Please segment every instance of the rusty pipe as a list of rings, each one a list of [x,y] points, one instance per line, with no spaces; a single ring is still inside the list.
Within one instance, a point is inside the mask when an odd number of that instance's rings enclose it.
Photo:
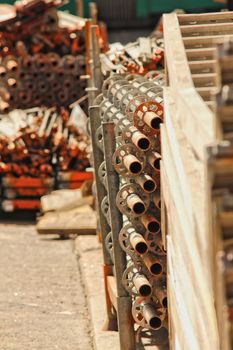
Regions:
[[[141,174],[136,180],[136,182],[140,185],[144,192],[149,193],[151,193],[155,191],[157,187],[157,185],[153,178],[150,175],[146,174]]]
[[[160,316],[158,313],[158,309],[156,309],[154,305],[150,303],[144,303],[143,308],[143,315],[147,323],[152,329],[157,330],[161,328],[162,326],[162,321]]]
[[[143,151],[147,151],[151,146],[151,143],[149,139],[135,127],[130,125],[129,130],[131,133],[132,134],[131,139],[134,145],[138,148]]]
[[[167,297],[167,289],[165,284],[161,283],[157,283],[155,289],[155,293],[156,297],[161,305],[162,307],[167,308],[168,304]]]
[[[156,257],[155,255],[149,252],[144,255],[143,256],[143,261],[147,268],[150,272],[152,275],[157,276],[161,276],[164,271],[164,269],[163,264],[161,259]]]
[[[0,109],[1,113],[8,113],[9,111],[9,107],[10,109],[9,103],[8,103],[0,98]]]
[[[145,123],[146,124],[151,128],[155,130],[159,130],[160,126],[160,125],[162,122],[162,118],[155,113],[156,112],[150,111],[146,111],[142,118]]]
[[[144,226],[146,229],[148,231],[152,233],[159,233],[160,231],[160,223],[155,217],[150,214],[146,214],[141,217],[141,221]]]
[[[156,194],[155,194],[153,198],[153,202],[158,210],[161,210],[161,199],[160,195]]]
[[[3,78],[6,76],[6,70],[4,66],[0,66],[0,77]]]
[[[143,255],[143,254],[147,253],[148,249],[147,243],[144,238],[141,234],[135,231],[129,235],[129,239],[130,243],[133,248],[139,255]]]
[[[138,215],[143,215],[141,214],[145,213],[146,209],[145,205],[141,199],[137,194],[132,194],[128,195],[126,200],[127,204],[127,205],[134,213]]]
[[[157,173],[160,173],[160,165],[161,155],[157,152],[151,152],[148,157],[148,161],[149,163]]]
[[[137,273],[133,278],[133,282],[135,287],[137,291],[140,296],[147,297],[151,295],[152,293],[152,287],[150,283],[146,277],[146,276],[139,273]]]
[[[138,159],[133,155],[129,155],[131,154],[124,156],[123,162],[125,166],[129,172],[135,175],[140,173],[142,170],[142,165]]]
[[[12,59],[8,60],[6,63],[6,67],[8,70],[13,72],[17,70],[18,66],[18,62],[16,60]]]

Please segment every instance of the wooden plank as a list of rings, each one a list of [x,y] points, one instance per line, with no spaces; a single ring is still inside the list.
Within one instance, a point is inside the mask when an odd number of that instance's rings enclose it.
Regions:
[[[205,73],[207,74],[201,73],[203,74],[192,74],[192,77],[195,87],[204,87],[206,86],[211,87],[215,86],[216,87],[220,84],[219,79],[219,77],[217,73]]]
[[[187,57],[188,60],[190,61],[199,60],[197,61],[206,60],[212,60],[214,57],[216,52],[216,48],[209,47],[211,48],[199,48],[187,49],[185,50]]]
[[[180,28],[183,37],[198,36],[203,35],[201,36],[218,35],[233,34],[233,23],[216,23],[212,24],[208,24],[186,25],[181,25]]]
[[[187,37],[183,37],[183,43],[186,49],[197,48],[215,48],[217,44],[220,44],[229,39],[229,40],[233,38],[233,35],[226,35],[220,34],[222,35],[209,35],[205,36]]]
[[[216,322],[216,317],[212,295],[213,291],[206,277],[206,272],[203,266],[200,256],[199,246],[195,239],[195,235],[196,231],[187,215],[187,202],[182,195],[182,190],[179,186],[180,182],[179,179],[180,169],[177,171],[169,144],[170,142],[164,126],[162,126],[162,156],[164,166],[162,170],[162,180],[166,183],[168,195],[164,195],[170,223],[169,234],[172,238],[172,246],[174,251],[168,249],[168,259],[172,258],[175,263],[175,269],[172,273],[173,278],[177,281],[177,289],[168,281],[169,287],[169,291],[173,290],[176,294],[176,305],[178,305],[179,315],[182,321],[177,324],[176,332],[183,334],[184,337],[187,331],[186,342],[192,341],[192,336],[190,339],[190,331],[195,337],[195,341],[198,345],[197,349],[218,349],[218,336]],[[190,309],[201,310],[194,313],[190,313]],[[188,346],[181,349],[190,349],[194,347]],[[195,295],[198,287],[198,297]]]
[[[211,13],[191,14],[177,14],[178,19],[180,24],[197,24],[216,23],[223,23],[230,22],[230,24],[233,20],[233,14],[230,10],[225,12],[215,12]]]
[[[164,38],[166,54],[167,59],[166,63],[169,79],[169,83],[174,95],[179,113],[180,124],[182,127],[186,136],[190,141],[195,154],[200,158],[205,159],[204,149],[205,145],[212,142],[215,138],[215,130],[214,115],[202,99],[195,89],[187,59],[183,42],[179,28],[179,24],[175,14],[167,14],[163,16],[164,22]]]
[[[117,295],[116,280],[114,276],[107,276],[107,286],[109,295],[111,302],[115,309],[116,311],[117,309]]]
[[[90,206],[85,205],[78,208],[69,211],[61,212],[49,212],[39,218],[36,226],[38,234],[56,234],[60,235],[77,234],[96,234],[96,214]]]
[[[215,60],[203,60],[205,61],[200,60],[196,60],[194,61],[189,61],[188,63],[192,74],[196,73],[212,73],[216,72],[216,67],[217,61]]]
[[[185,133],[183,128],[180,128],[180,124],[178,118],[178,111],[176,110],[174,101],[168,88],[165,88],[164,93],[164,97],[165,103],[164,108],[166,129],[168,134],[169,140],[172,146],[172,155],[175,165],[175,169],[179,169],[178,180],[179,178],[177,185],[181,192],[184,200],[186,203],[186,213],[189,217],[189,221],[196,227],[197,231],[195,235],[196,244],[202,247],[201,254],[203,262],[203,266],[206,270],[206,274],[208,274],[208,251],[207,228],[205,213],[206,213],[205,192],[205,165],[204,161],[197,158],[195,156],[190,145],[190,140]],[[163,161],[165,161],[167,154],[162,154]],[[195,229],[193,226],[193,232]]]

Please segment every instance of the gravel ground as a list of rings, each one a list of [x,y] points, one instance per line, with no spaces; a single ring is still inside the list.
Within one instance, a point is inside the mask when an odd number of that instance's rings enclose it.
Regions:
[[[56,349],[65,350],[93,350],[92,337],[83,282],[80,273],[79,263],[74,253],[74,240],[61,240],[50,237],[43,237],[37,236],[34,225],[19,224],[21,225],[7,224],[0,224],[0,350],[52,350]]]

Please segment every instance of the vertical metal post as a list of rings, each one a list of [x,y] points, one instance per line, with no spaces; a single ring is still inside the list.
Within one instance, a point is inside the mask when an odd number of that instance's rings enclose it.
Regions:
[[[77,0],[76,3],[77,13],[79,17],[84,17],[84,7],[83,0]]]
[[[98,18],[97,20],[98,14],[97,6],[96,2],[90,2],[89,5],[89,16],[96,24],[97,22]]]
[[[103,269],[105,284],[107,277],[112,269],[113,264],[111,258],[107,249],[105,245],[105,239],[107,235],[111,230],[109,226],[106,218],[103,214],[101,210],[101,204],[103,199],[106,195],[106,190],[104,186],[100,181],[98,175],[98,171],[101,164],[104,160],[104,154],[99,148],[96,142],[96,131],[99,127],[101,125],[101,121],[99,113],[99,106],[90,106],[89,109],[89,115],[91,135],[93,152],[93,160],[95,173],[95,177],[97,197],[97,208],[100,225],[100,231],[102,242],[103,253],[104,263]],[[115,321],[116,316],[113,313],[109,295],[107,287],[105,288],[105,292],[107,315],[107,321],[105,325],[104,324],[104,329],[109,330],[116,330]]]
[[[92,25],[91,28],[91,35],[92,55],[93,65],[94,81],[94,85],[100,92],[102,87],[103,81],[103,76],[101,70],[100,54],[99,39],[100,36],[99,27],[98,25]]]
[[[115,126],[113,122],[102,123],[106,167],[110,214],[112,238],[113,242],[114,262],[117,292],[117,306],[118,326],[121,350],[135,350],[135,336],[131,310],[131,298],[123,286],[122,281],[122,277],[123,273],[126,268],[126,254],[121,248],[119,243],[118,236],[123,224],[122,219],[122,215],[119,211],[116,205],[116,197],[119,190],[119,177],[114,168],[112,162],[113,154],[116,147],[116,140],[114,130]]]
[[[104,263],[108,265],[113,265],[109,254],[105,246],[105,239],[110,230],[106,217],[103,214],[101,210],[101,204],[103,199],[106,195],[106,191],[103,184],[100,181],[98,177],[98,171],[100,166],[104,160],[104,155],[97,145],[96,140],[96,132],[99,127],[101,123],[99,112],[99,106],[89,106],[90,124],[91,134],[93,153],[93,160],[95,173],[96,189],[97,193],[98,209],[98,214],[100,222],[101,232],[103,247]]]

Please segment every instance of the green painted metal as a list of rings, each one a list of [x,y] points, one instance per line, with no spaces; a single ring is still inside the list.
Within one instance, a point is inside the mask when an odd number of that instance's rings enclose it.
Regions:
[[[69,0],[69,3],[59,9],[60,10],[68,11],[70,13],[74,15],[77,15],[76,4],[76,0]]]
[[[145,18],[153,14],[159,13],[170,12],[176,9],[181,9],[190,11],[194,11],[198,9],[207,9],[216,10],[220,9],[224,7],[224,5],[218,3],[213,1],[214,0],[197,0],[193,1],[189,0],[137,0],[137,16],[139,17],[143,17]]]

